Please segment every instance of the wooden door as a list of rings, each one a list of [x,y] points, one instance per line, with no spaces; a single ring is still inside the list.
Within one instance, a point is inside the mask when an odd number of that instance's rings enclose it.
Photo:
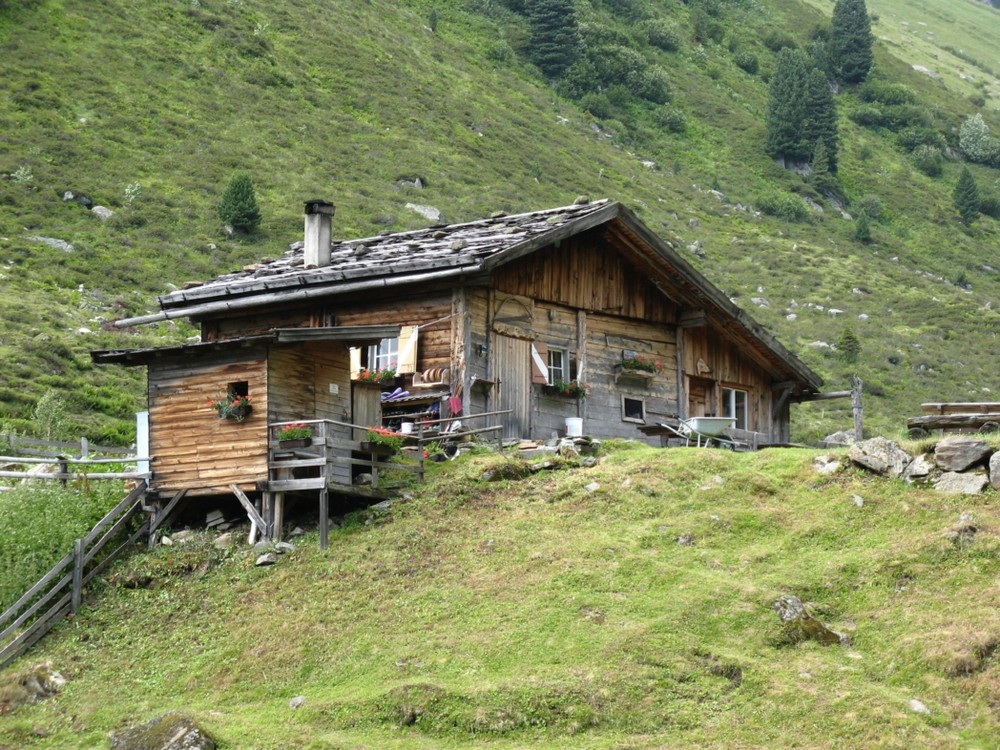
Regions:
[[[707,379],[693,377],[689,379],[688,396],[688,417],[709,416],[715,416],[714,394],[715,382]]]
[[[530,436],[530,397],[531,393],[530,340],[496,334],[494,338],[495,372],[497,382],[498,410],[512,410],[502,417],[505,438],[521,438]]]

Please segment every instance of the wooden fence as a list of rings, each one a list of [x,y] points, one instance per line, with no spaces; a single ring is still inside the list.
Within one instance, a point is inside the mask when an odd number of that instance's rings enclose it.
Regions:
[[[13,433],[0,433],[0,450],[16,455],[51,457],[68,456],[71,452],[79,451],[78,459],[86,459],[92,453],[108,456],[130,456],[135,454],[135,449],[116,446],[91,445],[87,437],[81,437],[79,441],[71,442],[43,440],[26,437]]]
[[[39,640],[60,620],[68,614],[76,612],[80,605],[84,586],[95,576],[106,568],[120,553],[146,533],[145,521],[137,530],[130,529],[130,522],[142,511],[147,484],[142,480],[121,502],[96,524],[86,536],[75,541],[74,548],[0,616],[0,669],[5,667]],[[115,542],[120,542],[108,552],[104,551]]]

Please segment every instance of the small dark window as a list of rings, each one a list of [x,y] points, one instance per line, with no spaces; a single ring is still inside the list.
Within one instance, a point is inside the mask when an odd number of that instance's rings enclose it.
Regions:
[[[248,381],[236,381],[228,384],[227,389],[227,394],[230,400],[240,396],[245,397],[249,396],[249,386]]]
[[[623,421],[645,423],[645,405],[643,399],[622,396],[622,417]]]

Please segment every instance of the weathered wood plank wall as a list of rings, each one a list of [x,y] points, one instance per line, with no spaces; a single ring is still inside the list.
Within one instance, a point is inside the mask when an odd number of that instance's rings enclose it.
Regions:
[[[699,377],[699,360],[701,360],[702,377],[716,382],[715,391],[711,400],[714,408],[718,408],[721,387],[733,387],[748,391],[751,412],[748,417],[748,426],[750,430],[772,434],[776,428],[772,416],[772,381],[766,372],[755,362],[740,351],[738,347],[711,326],[684,329],[684,370],[687,376]],[[709,371],[704,373],[706,365]]]
[[[170,492],[186,488],[216,488],[224,491],[232,483],[253,490],[255,481],[267,478],[267,431],[268,410],[266,362],[262,351],[258,354],[241,353],[219,358],[208,364],[193,364],[188,360],[156,361],[149,365],[149,394],[151,467],[153,474],[151,490]],[[225,395],[228,383],[242,381],[248,382],[253,411],[243,423],[220,419],[209,403]]]

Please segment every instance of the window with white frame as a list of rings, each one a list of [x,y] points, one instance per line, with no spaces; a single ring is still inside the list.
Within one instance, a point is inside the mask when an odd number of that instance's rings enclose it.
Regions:
[[[622,411],[622,420],[628,422],[645,423],[645,404],[644,399],[635,397],[622,395],[621,399]]]
[[[549,385],[553,385],[558,381],[569,382],[568,360],[567,351],[564,349],[549,348],[547,354],[547,376]]]
[[[372,345],[368,347],[368,368],[372,370],[383,369],[396,369],[398,364],[399,348],[399,338],[387,338],[382,340],[376,345]]]
[[[745,390],[733,388],[723,387],[722,392],[722,416],[736,418],[735,427],[744,430],[748,430],[749,398],[749,393]]]

